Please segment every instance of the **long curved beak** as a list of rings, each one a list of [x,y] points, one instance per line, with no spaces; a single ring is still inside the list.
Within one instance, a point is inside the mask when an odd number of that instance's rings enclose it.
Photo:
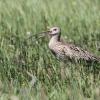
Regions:
[[[39,38],[46,36],[45,35],[50,33],[52,31],[46,30],[48,31],[44,31],[40,33],[29,36],[26,40],[27,40],[33,37],[39,36]]]

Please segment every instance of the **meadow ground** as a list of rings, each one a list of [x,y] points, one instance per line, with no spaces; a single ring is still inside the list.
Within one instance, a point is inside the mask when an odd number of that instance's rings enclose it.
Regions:
[[[72,42],[94,53],[95,55],[100,56],[100,50],[99,52],[100,46],[100,0],[0,0],[0,100],[100,100],[100,73],[95,72],[93,68],[98,68],[98,72],[100,69],[100,65],[95,64],[87,67],[86,65],[78,64],[71,64],[70,62],[66,62],[66,65],[63,64],[56,59],[48,49],[48,39],[49,38],[45,37],[38,39],[38,34],[36,37],[26,40],[29,36],[29,34],[36,34],[42,31],[47,30],[47,27],[51,27],[56,25],[62,28],[62,35],[67,41]]]

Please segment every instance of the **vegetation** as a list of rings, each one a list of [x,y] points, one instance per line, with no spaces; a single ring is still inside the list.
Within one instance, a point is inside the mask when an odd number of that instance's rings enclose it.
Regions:
[[[85,49],[94,53],[95,55],[100,56],[100,50],[99,52],[100,46],[100,0],[0,0],[0,100],[99,100],[100,96],[100,73],[95,73],[93,69],[97,66],[100,67],[100,65],[86,66],[83,64],[74,64],[67,62],[64,64],[56,59],[52,54],[48,48],[48,38],[47,36],[39,38],[39,34],[32,38],[27,39],[31,33],[31,35],[37,34],[43,31],[47,30],[48,27],[57,26],[61,27],[62,31],[62,35],[68,42],[72,42],[80,46]]]

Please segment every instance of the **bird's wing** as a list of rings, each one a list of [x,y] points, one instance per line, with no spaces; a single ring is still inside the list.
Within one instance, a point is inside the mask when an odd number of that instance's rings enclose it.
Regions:
[[[63,50],[66,56],[69,56],[71,58],[78,59],[76,60],[82,59],[88,61],[100,61],[100,59],[94,56],[94,55],[87,51],[82,49],[83,48],[78,47],[74,45],[66,44],[68,45],[63,45]]]

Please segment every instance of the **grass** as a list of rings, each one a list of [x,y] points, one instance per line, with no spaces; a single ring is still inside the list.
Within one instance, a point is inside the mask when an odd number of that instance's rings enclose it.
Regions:
[[[98,0],[0,0],[0,100],[99,100],[100,96],[100,74],[96,74],[94,78],[93,68],[97,66],[100,67],[100,65],[95,65],[88,68],[81,64],[72,64],[68,61],[65,65],[58,61],[52,54],[48,48],[48,38],[44,37],[37,40],[38,36],[29,40],[25,40],[28,36],[27,32],[34,34],[47,30],[47,27],[57,26],[61,27],[62,31],[62,35],[68,42],[72,42],[92,52],[96,55],[100,56],[100,51],[98,51],[98,47],[100,47],[100,1]]]

